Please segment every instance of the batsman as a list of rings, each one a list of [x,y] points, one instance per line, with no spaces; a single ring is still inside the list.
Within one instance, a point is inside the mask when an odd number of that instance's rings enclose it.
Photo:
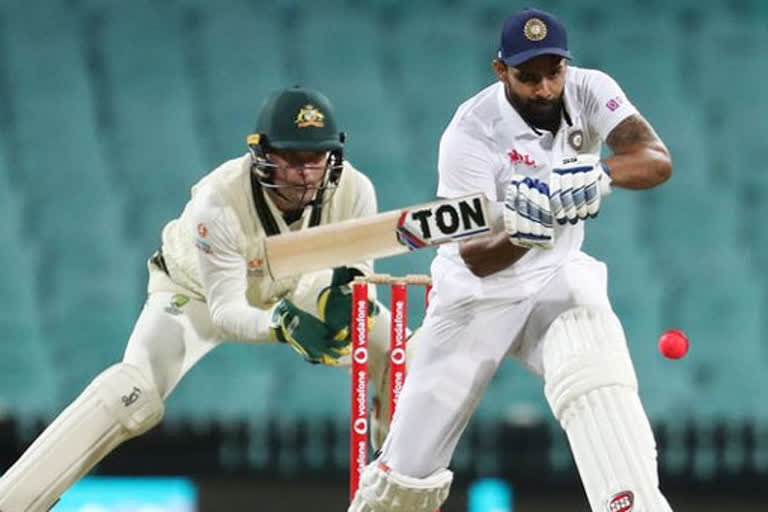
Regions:
[[[542,378],[544,396],[567,437],[592,512],[672,512],[659,487],[654,436],[638,394],[638,384],[622,326],[608,299],[606,265],[581,250],[586,228],[612,189],[648,189],[663,183],[672,173],[671,155],[663,142],[612,77],[602,71],[571,66],[565,26],[551,14],[538,9],[526,9],[509,16],[504,22],[493,69],[498,80],[461,104],[440,140],[438,197],[455,198],[481,190],[490,201],[503,203],[503,232],[440,247],[431,267],[434,288],[392,424],[380,456],[365,469],[349,512],[431,512],[443,504],[453,480],[448,466],[461,435],[500,364],[509,355]],[[601,160],[603,143],[611,151]]]
[[[288,344],[309,362],[342,367],[348,363],[351,298],[349,284],[355,276],[372,271],[370,261],[274,281],[267,270],[262,245],[264,237],[377,213],[377,201],[371,181],[344,160],[345,134],[339,130],[331,102],[321,92],[297,86],[274,93],[261,107],[255,132],[247,137],[248,153],[220,165],[192,188],[190,199],[180,216],[164,226],[161,248],[149,260],[148,298],[129,339],[122,361],[101,372],[72,404],[65,409],[0,479],[0,512],[47,512],[67,489],[120,444],[155,427],[164,415],[164,402],[185,375],[204,356],[225,341],[252,343],[280,342]],[[376,301],[373,286],[369,310],[370,346],[370,377],[377,396],[385,397],[390,312]],[[388,426],[377,417],[388,418],[388,400],[382,399],[374,409],[372,442],[377,449]]]

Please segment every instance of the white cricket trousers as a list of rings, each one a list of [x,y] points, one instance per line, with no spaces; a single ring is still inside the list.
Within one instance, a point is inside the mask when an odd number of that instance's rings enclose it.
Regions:
[[[578,306],[610,307],[607,294],[607,274],[605,265],[583,253],[579,253],[553,273],[539,290],[527,297],[510,299],[498,293],[498,286],[491,292],[468,297],[466,276],[437,264],[433,265],[433,295],[431,304],[423,325],[416,335],[419,339],[408,365],[408,375],[380,460],[399,473],[417,478],[423,478],[448,465],[460,437],[501,361],[509,353],[538,375],[542,375],[541,340],[552,321],[563,312]],[[509,284],[509,296],[520,295],[512,280]]]

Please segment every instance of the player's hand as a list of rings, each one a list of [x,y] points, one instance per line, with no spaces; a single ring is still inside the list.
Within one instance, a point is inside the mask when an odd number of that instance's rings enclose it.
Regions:
[[[550,178],[549,184],[552,215],[559,224],[569,223],[574,224],[581,220],[594,217],[598,214],[601,202],[601,197],[610,193],[610,176],[596,155],[581,155],[575,158],[566,159],[561,166],[553,169]]]
[[[336,338],[349,339],[349,334],[352,306],[352,292],[350,284],[356,276],[362,276],[363,272],[356,268],[343,266],[334,268],[330,285],[319,292],[317,300],[317,309],[319,318],[331,328]],[[375,302],[369,300],[368,309],[368,330],[372,328],[375,316],[378,312],[378,307]]]
[[[348,337],[343,336],[324,322],[299,308],[289,300],[283,299],[273,308],[272,321],[270,331],[273,338],[277,341],[287,343],[310,363],[334,366],[341,364],[340,358],[350,353],[351,347]]]
[[[512,176],[505,195],[504,214],[505,229],[509,236],[512,244],[523,247],[552,248],[554,243],[554,234],[552,216],[550,208],[549,188],[546,184],[536,179],[516,174]]]

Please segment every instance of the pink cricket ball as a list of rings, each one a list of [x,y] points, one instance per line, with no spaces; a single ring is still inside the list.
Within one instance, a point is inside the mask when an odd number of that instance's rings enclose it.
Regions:
[[[689,347],[689,341],[686,335],[682,330],[676,329],[667,329],[660,337],[658,343],[659,350],[664,357],[671,359],[679,359],[683,357],[687,354]]]

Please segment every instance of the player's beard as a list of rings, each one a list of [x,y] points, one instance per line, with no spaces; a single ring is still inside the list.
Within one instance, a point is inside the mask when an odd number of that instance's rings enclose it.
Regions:
[[[559,126],[563,104],[563,95],[551,100],[524,99],[514,93],[509,86],[505,84],[507,98],[511,104],[525,121],[530,125],[536,128],[551,130],[555,129]]]

